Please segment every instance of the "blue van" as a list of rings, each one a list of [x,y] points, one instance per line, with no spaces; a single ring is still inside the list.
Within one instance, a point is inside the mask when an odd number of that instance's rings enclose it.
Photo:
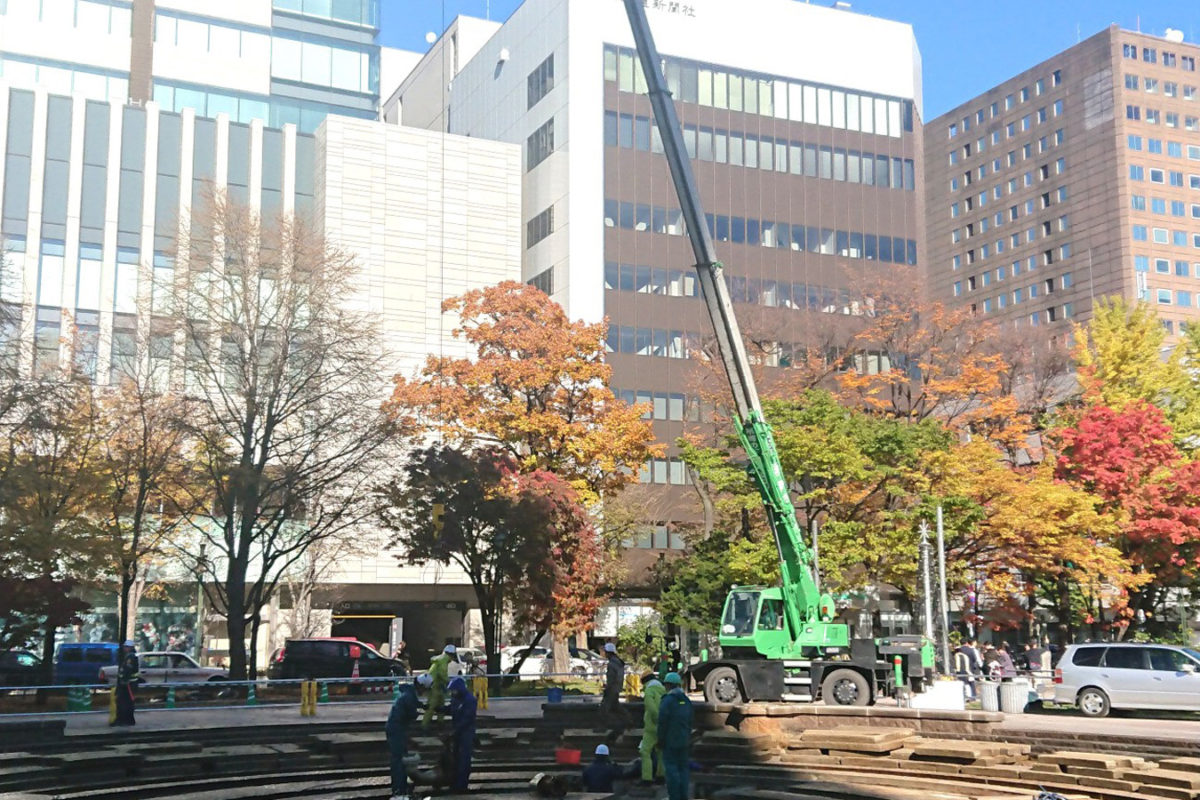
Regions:
[[[96,643],[80,642],[59,644],[55,655],[53,665],[53,681],[55,685],[76,684],[102,684],[106,682],[98,674],[101,667],[117,665],[119,647],[117,643],[102,642]]]

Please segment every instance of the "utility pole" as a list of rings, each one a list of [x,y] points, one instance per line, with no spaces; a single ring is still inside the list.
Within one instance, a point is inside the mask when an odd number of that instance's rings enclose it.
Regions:
[[[934,636],[933,613],[933,601],[930,580],[930,556],[929,527],[926,521],[922,520],[919,529],[921,535],[919,549],[919,562],[923,587],[924,603],[924,634],[931,642]]]
[[[948,620],[948,600],[945,555],[945,544],[942,506],[938,504],[936,511],[936,526],[938,553],[939,586],[941,614],[941,645],[943,660],[943,668],[948,674],[951,669]]]
[[[821,587],[819,537],[819,529],[817,521],[815,517],[810,521],[813,555],[813,572],[815,585],[818,593],[820,593]]]

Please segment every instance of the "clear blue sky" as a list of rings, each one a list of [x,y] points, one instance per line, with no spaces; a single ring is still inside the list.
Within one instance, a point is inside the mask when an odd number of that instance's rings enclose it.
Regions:
[[[1188,43],[1200,42],[1200,2],[1193,0],[986,0],[977,3],[959,0],[852,0],[853,11],[911,23],[915,29],[924,64],[925,119],[931,119],[971,97],[1114,23],[1126,28],[1161,35],[1168,26],[1182,30]],[[519,4],[519,0],[382,0],[383,45],[424,52],[426,31],[439,32],[458,14],[483,17],[504,21]]]

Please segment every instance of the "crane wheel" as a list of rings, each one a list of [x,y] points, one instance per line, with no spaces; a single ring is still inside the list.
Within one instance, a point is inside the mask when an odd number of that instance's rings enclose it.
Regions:
[[[745,700],[741,690],[737,673],[732,667],[716,667],[706,676],[704,682],[704,694],[706,702],[713,703],[739,703]]]
[[[870,686],[866,678],[860,673],[854,670],[842,668],[834,670],[826,675],[821,685],[821,697],[826,705],[857,706],[868,706],[871,701],[871,693]]]

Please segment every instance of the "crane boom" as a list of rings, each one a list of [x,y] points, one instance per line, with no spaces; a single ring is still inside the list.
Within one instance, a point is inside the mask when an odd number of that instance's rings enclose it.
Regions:
[[[718,353],[730,384],[736,415],[735,425],[742,445],[749,458],[749,471],[761,497],[780,556],[783,610],[797,645],[837,644],[846,637],[844,631],[831,637],[825,627],[838,627],[829,622],[833,604],[827,596],[822,599],[812,571],[812,557],[797,519],[772,432],[765,419],[748,359],[723,274],[704,215],[689,158],[686,153],[675,107],[663,74],[662,63],[648,25],[642,0],[624,0],[648,89],[648,93],[695,258],[703,301],[714,327]]]

